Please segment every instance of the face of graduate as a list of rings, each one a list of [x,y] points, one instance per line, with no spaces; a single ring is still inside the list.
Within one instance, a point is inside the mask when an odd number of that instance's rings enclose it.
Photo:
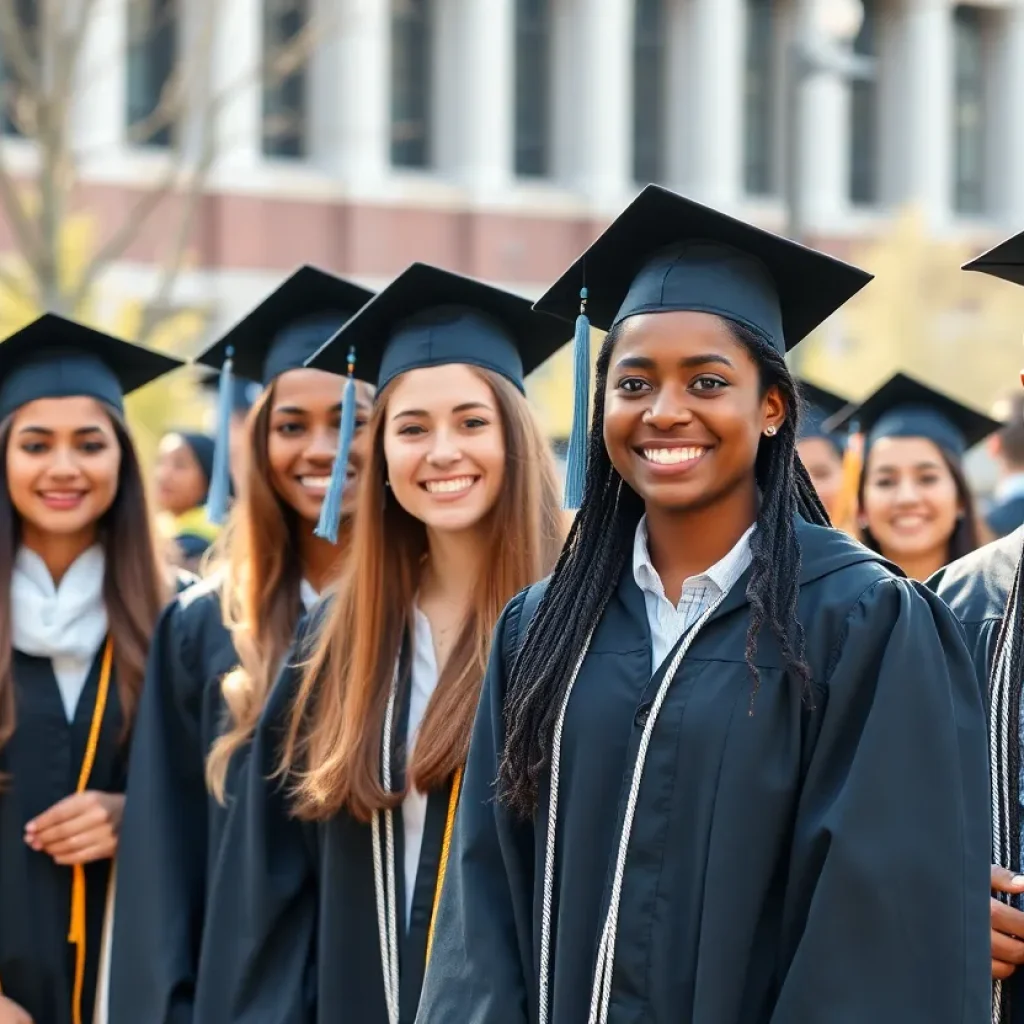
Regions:
[[[933,442],[924,438],[882,438],[872,445],[867,458],[862,499],[862,522],[877,542],[883,555],[900,564],[902,559],[922,559],[934,555],[940,565],[945,563],[947,546],[963,509],[958,495],[956,481],[942,453]]]
[[[497,402],[489,385],[468,366],[454,364],[411,370],[399,379],[387,402],[383,437],[388,479],[394,497],[409,514],[425,524],[430,529],[442,532],[459,532],[478,527],[496,505],[504,478],[505,440]]]
[[[797,452],[807,471],[816,490],[830,517],[834,517],[841,492],[843,462],[834,445],[825,438],[817,437],[807,437],[797,442]]]
[[[155,496],[159,509],[178,516],[199,505],[204,501],[207,490],[206,478],[193,450],[179,434],[173,433],[164,436],[159,445],[155,470]]]
[[[302,368],[282,373],[275,381],[268,447],[271,483],[280,498],[295,510],[302,520],[310,524],[318,521],[323,500],[327,490],[337,449],[344,381],[339,376],[319,370]],[[366,425],[370,410],[370,400],[365,387],[357,387],[356,429],[350,451],[343,514],[352,511],[358,481],[367,455]]]
[[[761,435],[769,425],[779,426],[784,421],[784,404],[774,387],[761,395],[759,367],[745,345],[737,340],[723,320],[710,314],[685,311],[633,316],[625,321],[611,356],[604,399],[604,440],[613,466],[649,507],[674,512],[695,511],[739,494],[746,502],[755,495],[754,466]]]
[[[25,404],[14,414],[6,456],[6,474],[11,501],[21,519],[22,539],[33,549],[54,535],[69,539],[79,535],[84,546],[93,542],[98,522],[110,508],[117,494],[122,456],[120,445],[109,414],[97,400],[83,397],[41,399]]]

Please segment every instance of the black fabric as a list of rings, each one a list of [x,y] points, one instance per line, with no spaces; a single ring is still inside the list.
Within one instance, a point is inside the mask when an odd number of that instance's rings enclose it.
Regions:
[[[697,636],[682,663],[653,732],[626,865],[609,1018],[611,1024],[672,1024],[681,1020],[722,1024],[856,1024],[874,1020],[956,1024],[987,1019],[989,997],[988,862],[989,839],[985,717],[968,652],[951,612],[927,590],[889,573],[869,552],[837,532],[801,523],[800,619],[808,624],[807,655],[815,688],[815,708],[809,711],[772,637],[761,636],[756,659],[762,680],[752,714],[744,640],[749,612],[743,577]],[[504,733],[505,634],[524,600],[519,596],[500,622],[475,727],[430,964],[417,1024],[531,1024],[536,1020],[539,919],[550,786],[545,778],[537,821],[516,821],[492,798]],[[628,566],[599,623],[569,706],[563,738],[553,915],[550,1019],[561,1024],[585,1024],[613,854],[636,752],[657,684],[644,600]],[[928,908],[928,942],[920,942],[915,908]]]
[[[209,899],[204,953],[193,1024],[329,1024],[348,1019],[364,1024],[387,1024],[379,946],[370,827],[343,813],[324,823],[302,823],[290,815],[287,785],[274,775],[292,702],[301,679],[294,652],[274,687],[258,727],[225,836],[217,874]],[[399,945],[401,1024],[413,1023],[419,998],[450,788],[430,794],[410,922]],[[405,908],[402,814],[395,812],[396,868],[400,922]],[[394,754],[400,779],[408,717],[408,692],[404,690],[396,719]],[[319,618],[311,615],[311,623],[299,634],[295,650],[304,650]]]
[[[382,390],[392,379],[412,369],[449,364],[469,364],[501,374],[523,391],[525,377],[567,342],[572,331],[560,320],[534,311],[527,299],[472,279],[422,263],[412,264],[351,319],[308,364],[338,374],[346,374],[350,350],[354,350],[357,370]]]
[[[1024,496],[1018,496],[1007,500],[996,505],[989,511],[986,521],[989,528],[997,538],[1008,536],[1024,524]]]
[[[1019,285],[1024,285],[1024,231],[1002,242],[964,265],[962,269],[983,273]]]
[[[24,842],[24,824],[75,791],[87,744],[98,691],[102,649],[94,661],[70,725],[50,660],[14,652],[13,673],[17,717],[14,735],[0,753],[0,773],[11,776],[0,791],[0,983],[4,995],[25,1008],[35,1024],[70,1024],[74,973],[74,948],[67,941],[71,904],[72,868],[56,865],[46,853],[32,851]],[[92,1024],[111,862],[99,861],[86,866],[86,966],[82,1008],[82,1024]],[[120,740],[124,721],[113,674],[88,789],[115,793],[124,792],[127,750]]]
[[[866,272],[657,186],[649,184],[537,303],[536,309],[573,321],[579,310],[581,288],[588,289],[587,313],[592,324],[605,331],[630,316],[648,312],[690,310],[708,312],[733,320],[759,332],[781,353],[793,347],[873,279]]]
[[[164,611],[151,646],[144,688],[134,729],[128,793],[120,841],[110,992],[110,1024],[189,1024],[192,1016],[206,896],[229,811],[208,794],[205,779],[205,758],[223,726],[225,710],[221,689],[222,677],[238,664],[232,640],[222,621],[219,586],[215,580],[195,586]],[[231,795],[238,766],[246,759],[244,750],[233,759],[226,788]]]

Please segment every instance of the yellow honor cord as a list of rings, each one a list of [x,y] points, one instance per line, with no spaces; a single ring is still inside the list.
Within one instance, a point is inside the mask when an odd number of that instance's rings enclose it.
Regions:
[[[72,886],[70,924],[68,936],[69,943],[75,946],[75,967],[72,1003],[72,1024],[81,1024],[82,1018],[81,1006],[84,986],[86,959],[86,881],[84,865],[74,865],[72,871]],[[82,793],[87,787],[96,756],[101,728],[107,703],[113,658],[113,640],[108,637],[104,651],[98,690],[86,748],[75,792]]]
[[[464,768],[460,765],[453,778],[439,865],[428,935],[426,953],[426,962],[429,963],[433,943],[439,903],[448,863],[455,818],[461,789]]]

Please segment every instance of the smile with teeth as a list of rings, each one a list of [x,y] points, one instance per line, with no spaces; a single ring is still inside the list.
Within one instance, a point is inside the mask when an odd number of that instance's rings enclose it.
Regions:
[[[326,493],[330,482],[330,475],[307,475],[299,478],[300,484],[308,490],[316,492]]]
[[[473,476],[464,476],[445,480],[437,480],[425,481],[421,484],[430,494],[449,494],[458,493],[467,490],[475,483],[477,478]]]
[[[702,446],[689,446],[691,447],[642,448],[643,457],[650,462],[662,465],[676,465],[696,460],[703,456],[707,449]]]

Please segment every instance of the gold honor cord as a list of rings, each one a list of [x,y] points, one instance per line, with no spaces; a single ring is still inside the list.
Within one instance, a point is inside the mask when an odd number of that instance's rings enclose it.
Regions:
[[[434,938],[438,909],[449,857],[454,824],[463,778],[464,767],[460,765],[453,778],[439,865],[427,941],[426,960],[429,965]]]
[[[76,863],[73,867],[70,924],[68,938],[69,943],[75,946],[75,967],[72,1003],[72,1024],[82,1024],[81,1006],[84,984],[86,960],[86,879],[84,866]],[[75,793],[85,792],[93,767],[99,742],[99,735],[107,703],[113,658],[113,640],[108,637],[105,647],[97,695],[86,748]]]

